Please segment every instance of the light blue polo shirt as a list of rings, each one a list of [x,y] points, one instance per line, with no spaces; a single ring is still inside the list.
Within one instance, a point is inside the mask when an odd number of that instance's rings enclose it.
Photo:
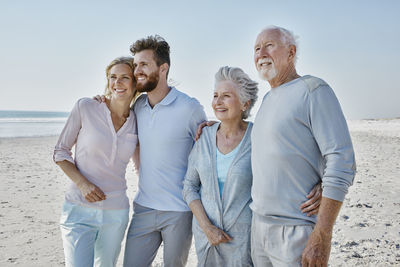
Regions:
[[[200,123],[206,120],[206,116],[203,108],[197,100],[179,91],[172,87],[170,91],[164,99],[152,108],[148,101],[147,95],[143,95],[138,98],[134,106],[134,110],[137,118],[138,134],[140,146],[140,169],[138,191],[134,201],[140,205],[157,210],[170,211],[190,211],[182,196],[183,180],[186,173],[188,161],[188,157],[194,143],[194,139],[197,128]]]

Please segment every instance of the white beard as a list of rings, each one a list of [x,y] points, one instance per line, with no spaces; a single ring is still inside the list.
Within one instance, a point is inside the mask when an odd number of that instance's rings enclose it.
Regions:
[[[264,80],[269,81],[276,77],[277,76],[277,72],[275,67],[273,62],[268,70],[264,69],[259,70],[259,72],[258,73],[260,78]]]

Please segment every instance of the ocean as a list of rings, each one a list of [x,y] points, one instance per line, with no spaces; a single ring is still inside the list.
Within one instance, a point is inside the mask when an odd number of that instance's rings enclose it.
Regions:
[[[22,111],[4,110],[0,110],[0,138],[23,137],[55,136],[60,134],[68,117],[69,113],[67,112],[55,112],[33,111]]]

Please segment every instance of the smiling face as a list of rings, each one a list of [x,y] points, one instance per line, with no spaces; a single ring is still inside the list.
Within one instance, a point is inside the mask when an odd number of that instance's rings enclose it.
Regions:
[[[160,68],[157,64],[154,58],[154,52],[149,49],[138,52],[135,55],[135,68],[134,75],[137,81],[136,88],[139,92],[150,92],[156,88],[158,84],[160,77]]]
[[[228,80],[224,80],[217,83],[215,87],[214,95],[212,103],[212,107],[217,118],[222,122],[229,120],[242,120],[242,113],[245,108],[241,102],[238,93],[238,89],[237,85],[233,82]]]
[[[270,82],[274,79],[281,79],[293,63],[293,57],[292,52],[290,46],[282,42],[281,34],[278,30],[272,29],[262,31],[258,36],[254,48],[254,61],[258,72],[261,78]]]
[[[131,101],[134,95],[134,83],[133,74],[131,69],[128,65],[124,64],[117,64],[112,67],[109,72],[108,78],[108,87],[111,92],[111,99],[127,99]]]

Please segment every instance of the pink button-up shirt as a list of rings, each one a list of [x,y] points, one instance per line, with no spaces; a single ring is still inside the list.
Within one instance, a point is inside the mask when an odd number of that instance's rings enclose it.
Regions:
[[[97,101],[87,98],[82,98],[76,103],[70,115],[55,147],[53,158],[55,162],[67,160],[76,165],[77,169],[91,182],[100,188],[106,195],[106,200],[91,203],[86,200],[74,182],[71,182],[65,196],[66,201],[84,206],[101,209],[124,209],[129,208],[129,202],[126,192],[127,187],[125,176],[127,165],[134,152],[137,142],[137,132],[136,119],[132,110],[123,126],[116,132],[113,125],[110,112],[105,103],[98,103]],[[75,145],[75,156],[73,159],[71,149]]]

